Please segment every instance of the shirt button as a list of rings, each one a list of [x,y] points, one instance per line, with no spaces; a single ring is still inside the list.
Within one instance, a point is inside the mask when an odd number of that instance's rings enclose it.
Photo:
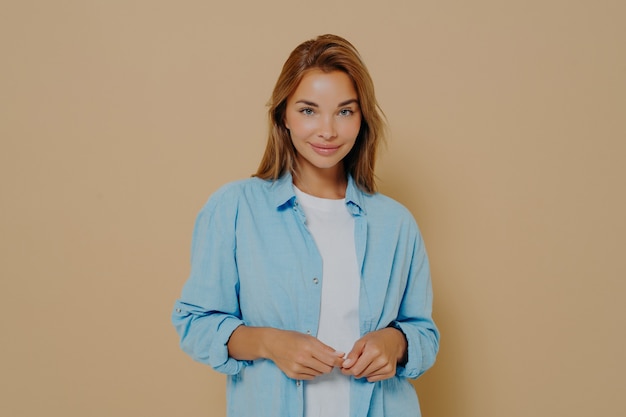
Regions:
[[[308,330],[305,332],[309,335],[312,333],[310,332],[312,331]]]
[[[313,282],[314,284],[318,284],[319,281],[317,277],[315,277],[314,279],[313,277]]]
[[[296,381],[296,386],[299,387],[301,385],[301,381],[299,380]]]

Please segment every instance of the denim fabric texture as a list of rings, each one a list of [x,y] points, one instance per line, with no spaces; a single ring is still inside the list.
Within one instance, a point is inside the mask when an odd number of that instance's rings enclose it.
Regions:
[[[290,379],[270,360],[240,361],[228,356],[227,343],[233,331],[240,325],[268,327],[316,334],[320,311],[321,288],[323,284],[322,261],[313,239],[307,229],[305,216],[296,199],[291,176],[287,174],[275,181],[252,178],[227,184],[213,194],[198,215],[192,239],[191,273],[174,307],[172,321],[179,335],[182,349],[194,359],[228,375],[227,388],[228,417],[299,417],[303,415],[303,389],[306,382]],[[420,415],[418,399],[408,378],[417,378],[434,364],[439,345],[439,333],[431,315],[433,298],[429,264],[423,240],[414,218],[404,206],[380,193],[368,194],[357,188],[353,180],[349,178],[346,194],[346,206],[355,219],[355,243],[361,274],[359,297],[360,335],[392,325],[405,333],[408,344],[408,362],[397,369],[396,377],[371,384],[364,379],[351,379],[351,417],[414,417]]]

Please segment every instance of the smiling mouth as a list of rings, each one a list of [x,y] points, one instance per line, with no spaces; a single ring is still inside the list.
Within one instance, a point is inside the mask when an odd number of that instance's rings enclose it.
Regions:
[[[316,153],[323,155],[329,155],[335,152],[340,148],[336,146],[331,147],[321,146],[311,144],[311,146]]]

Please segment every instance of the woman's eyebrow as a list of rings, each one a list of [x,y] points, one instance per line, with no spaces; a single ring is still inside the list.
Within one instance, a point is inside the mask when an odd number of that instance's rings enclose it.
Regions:
[[[304,100],[299,100],[294,104],[304,104],[313,107],[319,107],[318,104],[315,103],[310,101]]]
[[[300,100],[296,101],[296,104],[304,104],[313,107],[318,107],[320,106],[316,103],[306,100],[302,99],[304,100]],[[358,104],[358,100],[353,98],[354,99],[349,99],[345,101],[339,103],[337,107],[341,107],[354,103]]]
[[[358,100],[356,99],[350,99],[343,102],[339,103],[338,107],[346,106],[346,105],[354,103],[358,104]]]

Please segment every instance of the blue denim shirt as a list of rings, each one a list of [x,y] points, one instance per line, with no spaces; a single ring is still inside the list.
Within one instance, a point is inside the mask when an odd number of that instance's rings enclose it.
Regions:
[[[198,215],[192,239],[191,273],[173,310],[172,320],[180,336],[182,349],[194,359],[228,375],[227,390],[227,408],[229,417],[301,417],[303,413],[303,382],[290,379],[271,360],[238,361],[228,355],[227,343],[233,331],[240,325],[271,327],[316,335],[320,311],[322,277],[322,261],[313,239],[306,227],[304,214],[296,199],[290,174],[274,181],[252,178],[228,184],[214,193]],[[432,293],[429,265],[422,238],[413,217],[406,208],[384,195],[363,193],[350,177],[346,192],[346,206],[355,219],[355,243],[361,274],[359,301],[360,335],[392,325],[404,332],[408,343],[408,362],[397,368],[396,377],[373,383],[352,377],[350,400],[352,417],[399,417],[420,415],[417,397],[407,378],[416,378],[433,365],[439,346],[439,333],[431,317]]]

